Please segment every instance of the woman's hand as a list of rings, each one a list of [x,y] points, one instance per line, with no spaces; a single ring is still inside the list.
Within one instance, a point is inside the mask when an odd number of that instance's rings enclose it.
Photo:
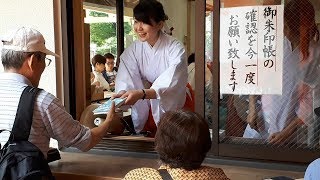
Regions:
[[[119,98],[124,94],[127,92],[124,90],[120,91],[119,93],[112,95],[111,99],[118,98]]]
[[[123,94],[122,95],[120,98],[127,98],[125,102],[125,105],[133,105],[144,96],[144,94],[142,90],[131,90],[127,91]]]
[[[139,89],[137,90],[131,90],[125,91],[123,90],[121,91],[117,94],[113,95],[111,99],[118,98],[126,98],[125,105],[133,105],[139,100],[143,98],[146,99],[156,99],[157,97],[156,91],[153,89]]]
[[[288,132],[290,131],[282,130],[282,131],[271,134],[269,138],[269,143],[274,144],[282,145],[287,143],[291,141],[293,137],[290,137],[293,135]]]
[[[144,95],[142,90],[132,90],[124,91],[125,90],[119,92],[119,93],[112,96],[112,99],[117,98],[126,98],[125,105],[134,105],[138,100],[142,99],[142,98]]]
[[[289,123],[282,131],[271,134],[269,138],[269,143],[278,144],[285,144],[291,142],[295,137],[296,139],[296,133],[297,128],[304,124],[302,120],[299,118],[297,117]]]

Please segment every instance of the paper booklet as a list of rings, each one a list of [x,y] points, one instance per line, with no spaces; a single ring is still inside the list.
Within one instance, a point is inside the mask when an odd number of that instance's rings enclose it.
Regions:
[[[114,99],[110,99],[104,103],[100,105],[100,106],[93,110],[93,114],[96,115],[98,115],[107,114],[108,112],[111,108],[112,101],[116,102],[115,103],[115,108],[119,108],[122,104],[123,105],[126,99],[127,98],[116,98]]]

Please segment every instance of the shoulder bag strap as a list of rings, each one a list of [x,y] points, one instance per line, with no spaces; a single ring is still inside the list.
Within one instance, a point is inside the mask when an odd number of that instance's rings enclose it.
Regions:
[[[173,180],[171,176],[166,169],[158,169],[158,171],[161,176],[163,180]]]
[[[320,107],[318,107],[314,109],[315,114],[320,117]]]
[[[32,125],[33,113],[35,99],[37,92],[41,89],[35,87],[27,86],[23,91],[21,96],[17,110],[16,116],[12,130],[12,132],[10,136],[9,141],[18,140],[23,140],[27,141],[29,137],[31,126]]]

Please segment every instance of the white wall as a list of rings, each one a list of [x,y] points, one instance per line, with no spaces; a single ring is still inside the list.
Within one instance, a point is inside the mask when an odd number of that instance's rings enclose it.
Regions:
[[[318,25],[320,22],[320,10],[319,10],[317,11],[316,12],[316,21]]]
[[[15,29],[21,26],[25,26],[32,27],[40,31],[43,35],[46,41],[46,45],[48,49],[54,51],[54,32],[53,9],[53,0],[1,0],[0,12],[0,37],[7,33],[10,30]],[[55,95],[56,93],[56,83],[55,66],[54,57],[48,57],[53,60],[50,66],[46,68],[42,76],[39,87],[44,89]],[[4,71],[3,70],[2,63],[0,66],[0,72]]]
[[[182,43],[186,43],[184,41],[184,36],[188,35],[187,34],[187,0],[159,0],[159,2],[161,2],[164,8],[166,14],[168,15],[169,19],[168,23],[169,27],[173,26],[174,28],[173,32],[173,36],[180,40]]]
[[[189,25],[190,27],[190,54],[195,52],[195,29],[196,31],[195,26],[195,1],[190,1],[191,10],[190,14],[191,22],[190,21],[191,25]]]

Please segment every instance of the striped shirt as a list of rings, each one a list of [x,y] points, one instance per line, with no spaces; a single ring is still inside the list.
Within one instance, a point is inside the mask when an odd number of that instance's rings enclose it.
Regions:
[[[59,99],[55,97],[51,94],[43,90],[41,90],[36,97],[33,114],[33,119],[29,137],[29,141],[38,147],[43,153],[46,156],[49,149],[49,144],[50,138],[56,139],[58,142],[60,147],[75,147],[83,151],[89,146],[91,139],[91,133],[90,129],[80,124],[79,121],[74,120],[70,114],[65,109],[62,105]],[[2,73],[0,76],[0,129],[4,129],[11,130],[13,126],[20,97],[24,88],[28,85],[32,86],[29,80],[25,77],[19,74],[13,73]],[[7,131],[0,133],[0,142],[3,146],[7,141],[10,135]]]

